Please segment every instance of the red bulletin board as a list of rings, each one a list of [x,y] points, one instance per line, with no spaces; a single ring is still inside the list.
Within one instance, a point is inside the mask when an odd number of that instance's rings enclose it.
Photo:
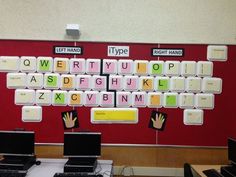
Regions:
[[[168,145],[212,146],[226,146],[228,136],[236,138],[236,119],[234,113],[236,96],[235,92],[236,88],[235,76],[236,72],[235,68],[236,64],[236,46],[232,45],[228,45],[228,60],[225,62],[214,62],[213,71],[213,76],[222,78],[223,82],[223,90],[221,94],[215,94],[215,108],[212,110],[204,110],[204,122],[202,126],[184,125],[183,120],[183,109],[177,108],[160,108],[159,111],[167,113],[168,117],[164,131],[158,131],[148,128],[149,121],[152,108],[139,108],[139,122],[136,124],[91,124],[90,119],[90,107],[79,107],[75,108],[78,113],[80,127],[72,131],[97,131],[102,132],[102,143],[117,144]],[[81,46],[84,54],[75,56],[79,58],[124,59],[134,59],[157,60],[157,57],[152,57],[151,52],[151,48],[180,48],[184,49],[184,56],[180,57],[160,57],[159,60],[168,61],[168,60],[175,61],[191,60],[198,61],[207,61],[207,45],[192,44],[164,44],[130,43],[116,43],[94,42],[75,42],[45,41],[0,40],[0,56],[41,56],[62,57],[73,58],[73,55],[55,55],[53,49],[54,46]],[[43,106],[43,117],[41,122],[29,123],[21,121],[21,106],[14,105],[14,89],[6,89],[6,73],[0,73],[0,130],[12,130],[16,128],[23,128],[27,130],[32,130],[36,132],[36,143],[62,143],[64,130],[61,118],[61,112],[72,110],[72,107],[66,106],[61,107],[57,106]],[[129,46],[130,52],[129,57],[107,57],[107,48],[112,45],[117,46]]]

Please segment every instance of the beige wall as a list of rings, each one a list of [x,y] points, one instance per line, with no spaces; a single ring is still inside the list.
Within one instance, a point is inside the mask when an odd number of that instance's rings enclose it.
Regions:
[[[195,43],[236,44],[236,9],[236,0],[0,0],[0,39],[26,39],[49,40],[69,40],[92,41],[134,42],[161,43]],[[71,39],[65,35],[65,26],[70,23],[75,23],[80,24],[81,30],[81,35],[79,39]]]

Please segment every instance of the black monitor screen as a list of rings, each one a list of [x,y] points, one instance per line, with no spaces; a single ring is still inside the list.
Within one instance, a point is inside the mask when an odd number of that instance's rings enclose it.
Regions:
[[[229,138],[228,141],[228,159],[234,164],[236,164],[236,139]]]
[[[95,132],[65,132],[64,135],[64,156],[69,157],[97,157],[101,156],[101,133]]]
[[[34,154],[34,144],[35,136],[34,132],[24,131],[0,131],[0,154],[5,155],[19,155],[30,156]]]

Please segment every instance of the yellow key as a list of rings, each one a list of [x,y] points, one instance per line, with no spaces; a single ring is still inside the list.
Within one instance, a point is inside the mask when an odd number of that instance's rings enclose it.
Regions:
[[[137,123],[138,121],[138,109],[136,108],[92,108],[91,111],[91,122],[94,123]]]

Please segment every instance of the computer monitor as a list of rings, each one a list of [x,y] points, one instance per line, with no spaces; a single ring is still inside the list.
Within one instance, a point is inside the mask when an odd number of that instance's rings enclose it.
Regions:
[[[28,131],[0,131],[0,153],[1,155],[12,156],[30,156],[34,155],[34,148],[35,136],[34,132]]]
[[[230,138],[228,138],[228,160],[231,161],[232,164],[235,165],[236,165],[236,139]]]
[[[84,158],[88,157],[93,158],[100,157],[101,155],[101,133],[97,132],[65,132],[64,135],[64,156],[67,157],[72,158],[70,157],[80,158]]]

